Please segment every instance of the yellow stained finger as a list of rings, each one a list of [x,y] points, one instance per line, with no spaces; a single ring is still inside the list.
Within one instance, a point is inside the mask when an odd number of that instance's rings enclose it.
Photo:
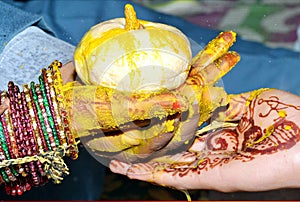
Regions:
[[[238,53],[234,52],[230,52],[226,53],[222,56],[213,62],[204,69],[200,71],[199,75],[203,78],[205,84],[208,85],[213,85],[229,72],[240,60],[240,56]]]
[[[211,86],[209,87],[207,86],[203,88],[202,101],[199,105],[199,111],[200,117],[198,126],[199,125],[200,126],[202,124],[210,118],[212,114],[218,107],[225,106],[228,104],[228,99],[226,91],[221,87],[217,87]]]
[[[87,146],[96,151],[103,152],[117,152],[122,151],[126,149],[132,149],[126,151],[132,154],[149,153],[163,146],[169,141],[172,136],[173,131],[175,131],[178,124],[176,120],[172,119],[173,120],[168,120],[164,121],[160,124],[155,124],[150,127],[145,129],[125,131],[121,135],[113,136],[106,136],[98,138],[95,138],[87,142]],[[172,135],[166,135],[167,133]],[[163,137],[166,136],[166,138]]]
[[[153,162],[159,162],[169,164],[175,164],[179,166],[179,165],[183,167],[185,166],[183,165],[189,165],[196,160],[198,156],[194,154],[202,155],[201,154],[201,152],[195,153],[197,152],[184,152],[186,151],[171,155],[167,155],[161,156],[151,160]]]
[[[114,136],[105,136],[100,138],[96,138],[91,140],[87,142],[87,146],[93,150],[104,152],[117,152],[130,148],[130,147],[139,145],[141,142],[141,138],[137,137],[139,136],[139,131],[135,130],[136,131],[129,131],[123,134],[118,135]]]
[[[207,46],[196,55],[192,60],[192,64],[193,68],[190,73],[191,77],[192,76],[196,74],[208,65],[224,54],[225,54],[235,41],[236,39],[236,33],[232,31],[225,31],[227,32],[222,32],[214,39],[210,42],[209,42]]]
[[[191,85],[195,85],[198,87],[203,87],[204,85],[211,86],[213,85],[229,72],[239,61],[240,59],[240,55],[233,51],[231,51],[226,53],[211,63],[203,69],[192,76],[191,75],[187,78],[186,83],[186,84]]]

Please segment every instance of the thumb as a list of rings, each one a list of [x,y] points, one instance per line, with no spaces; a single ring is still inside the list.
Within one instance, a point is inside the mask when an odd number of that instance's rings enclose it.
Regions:
[[[0,107],[0,116],[3,112],[4,113],[5,110],[9,109],[9,100],[8,99],[1,96]]]

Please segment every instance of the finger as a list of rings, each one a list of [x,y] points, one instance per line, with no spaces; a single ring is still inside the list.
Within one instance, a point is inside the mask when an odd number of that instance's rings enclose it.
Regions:
[[[205,179],[205,174],[200,176],[197,172],[190,172],[194,169],[197,170],[194,165],[191,170],[189,165],[185,163],[172,164],[157,162],[139,163],[133,164],[129,164],[122,162],[114,160],[115,161],[111,161],[109,167],[112,172],[120,174],[127,175],[131,179],[135,179],[149,182],[164,186],[170,187],[182,190],[191,189],[200,189],[204,187],[205,181],[202,186],[199,182],[202,178],[204,181],[209,180],[209,178]],[[184,161],[184,157],[181,157],[182,161]],[[197,159],[195,157],[192,159]],[[192,158],[190,155],[189,158]]]
[[[124,175],[126,176],[127,175],[127,171],[131,166],[131,164],[129,163],[125,163],[120,161],[114,160],[113,160],[109,163],[109,167],[112,172]]]
[[[118,135],[112,136],[106,136],[98,138],[93,139],[87,142],[87,146],[93,150],[104,152],[118,152],[129,148],[141,144],[141,137],[139,131],[135,130],[131,131],[129,131]]]
[[[213,85],[214,84],[218,81],[224,76],[239,62],[240,58],[239,54],[235,52],[228,52],[216,60],[214,61],[205,68],[199,72],[199,74],[204,80],[205,84],[209,85]]]
[[[154,128],[147,130],[131,130],[123,133],[119,135],[111,136],[106,136],[90,140],[87,144],[91,149],[103,152],[117,152],[128,149],[135,146],[138,146],[138,149],[133,149],[137,152],[132,153],[139,153],[144,150],[144,152],[152,152],[158,150],[168,142],[173,135],[172,132],[167,134],[161,127],[159,131],[155,131],[159,128],[153,125]]]
[[[150,157],[154,156],[160,148],[164,147],[170,140],[173,136],[173,133],[164,133],[166,134],[159,135],[154,137],[149,140],[143,142],[143,144],[130,147],[127,149],[112,155],[107,155],[108,158],[113,159],[117,159],[123,162],[131,163],[134,162],[143,162]]]
[[[122,135],[104,137],[92,139],[91,141],[87,142],[88,147],[89,147],[93,150],[100,152],[122,152],[120,153],[109,157],[113,158],[128,162],[134,161],[138,159],[143,159],[149,157],[153,153],[159,150],[167,144],[173,136],[175,130],[176,132],[179,122],[179,117],[170,120],[166,120],[159,124],[155,124],[147,129],[124,131]]]
[[[236,39],[236,33],[232,32],[233,31],[228,31],[226,32],[222,32],[214,39],[202,50],[193,58],[192,63],[193,68],[190,74],[192,76],[196,75],[197,74],[204,68],[208,65],[212,63],[218,58],[225,54],[235,41]]]
[[[196,103],[191,106],[189,110],[186,114],[182,116],[180,121],[178,124],[178,129],[174,132],[174,136],[172,138],[165,147],[164,146],[161,150],[157,151],[153,157],[158,157],[164,155],[165,155],[166,152],[179,153],[186,150],[193,141],[195,137],[195,133],[198,127],[199,117],[200,116],[198,112],[199,111],[198,107],[199,108],[197,103]]]
[[[142,96],[144,95],[137,96],[128,94],[111,89],[98,86],[71,86],[74,85],[70,83],[64,86],[65,90],[65,95],[67,107],[71,117],[71,124],[77,132],[79,136],[85,136],[100,130],[115,130],[118,128],[128,128],[128,123],[131,127],[133,121],[144,120],[154,118],[162,119],[170,115],[185,111],[188,109],[187,99],[183,96],[176,94],[176,92],[165,92],[148,95]]]
[[[240,58],[239,54],[231,51],[226,53],[219,58],[214,61],[200,71],[196,73],[190,74],[186,82],[187,84],[200,86],[209,85],[213,85],[229,72],[235,65],[239,62]]]
[[[228,103],[227,93],[225,92],[224,88],[220,87],[208,86],[204,86],[201,98],[201,102],[199,102],[199,110],[200,116],[198,125],[200,126],[201,125],[210,118],[213,112],[218,108],[222,106],[226,106]]]
[[[62,76],[63,82],[64,84],[68,82],[71,82],[75,80],[76,74],[74,65],[72,61],[71,61],[67,63],[60,68],[60,71]]]
[[[5,110],[9,109],[9,99],[4,97],[4,96],[1,95],[0,100],[0,115],[5,112]]]
[[[135,164],[125,163],[120,161],[114,160],[112,160],[109,165],[109,167],[112,172],[120,174],[125,175],[132,179],[136,179],[149,182],[154,182],[154,176],[153,174],[158,163],[139,163]]]
[[[0,115],[6,110],[8,109],[8,106],[4,104],[2,105],[0,105]]]
[[[200,161],[199,160],[199,156],[197,153],[189,152],[184,152],[173,155],[169,155],[156,158],[151,160],[151,162],[145,163],[134,163],[134,164],[122,162],[118,160],[112,160],[109,165],[109,169],[110,168],[112,172],[118,173],[124,175],[132,175],[131,177],[135,178],[139,176],[140,177],[142,177],[144,173],[145,175],[144,177],[148,176],[146,175],[150,175],[155,171],[159,171],[158,167],[162,168],[168,166],[173,166],[173,168],[190,168],[192,163]],[[148,181],[153,177],[149,176],[146,178],[140,178],[140,180]],[[143,173],[143,168],[147,169],[149,171]],[[138,169],[137,173],[134,169]],[[196,164],[195,167],[197,166]],[[137,174],[136,176],[134,175]]]
[[[209,155],[198,162],[197,167],[190,168],[185,165],[182,167],[177,167],[171,164],[158,163],[154,162],[131,164],[122,163],[118,161],[112,161],[110,164],[111,171],[117,173],[125,175],[132,179],[136,179],[182,190],[195,189],[210,189],[224,192],[241,191],[262,191],[294,186],[295,187],[299,187],[299,169],[295,169],[295,166],[299,167],[299,162],[295,163],[294,155],[299,152],[300,147],[297,147],[297,149],[284,151],[271,155],[256,155],[251,154],[228,157]],[[295,175],[291,175],[291,172],[298,173]],[[286,164],[282,164],[283,158]],[[262,170],[262,172],[258,172],[258,170]]]

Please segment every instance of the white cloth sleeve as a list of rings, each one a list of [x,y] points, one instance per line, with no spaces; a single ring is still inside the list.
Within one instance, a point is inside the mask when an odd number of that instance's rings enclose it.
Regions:
[[[42,68],[47,67],[55,60],[59,60],[64,64],[69,61],[73,60],[73,54],[75,47],[69,44],[46,33],[37,27],[31,26],[26,29],[17,35],[8,43],[0,54],[0,90],[7,90],[7,85],[9,81],[12,81],[20,87],[25,83],[29,84],[31,81],[38,82],[38,77]]]

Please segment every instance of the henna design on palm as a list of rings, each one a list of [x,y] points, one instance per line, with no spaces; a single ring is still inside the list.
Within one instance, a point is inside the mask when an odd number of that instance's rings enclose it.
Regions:
[[[244,162],[250,161],[254,159],[256,155],[263,155],[272,154],[280,150],[288,149],[290,148],[300,141],[300,128],[293,120],[289,120],[288,115],[289,111],[298,111],[300,117],[300,106],[285,103],[276,96],[270,96],[267,98],[261,98],[258,96],[248,103],[248,110],[243,114],[237,127],[236,128],[220,129],[209,133],[199,138],[199,142],[206,145],[200,154],[196,152],[185,154],[181,157],[191,159],[191,155],[194,155],[194,160],[187,163],[183,166],[178,167],[179,164],[165,168],[164,172],[169,172],[184,178],[190,172],[200,174],[202,170],[214,169],[217,166],[221,166],[228,163],[233,160],[238,160]],[[241,111],[242,105],[248,102],[247,97],[242,96],[234,100],[235,104]],[[271,120],[271,124],[264,127],[257,124],[265,120]],[[236,113],[228,113],[234,120],[240,116]],[[261,107],[266,111],[264,112],[260,111]]]
[[[242,150],[248,152],[252,153],[253,155],[260,154],[270,154],[276,152],[280,150],[288,149],[295,145],[300,139],[299,132],[299,127],[294,121],[287,118],[287,110],[291,109],[296,111],[300,111],[300,106],[296,106],[282,102],[277,96],[271,96],[267,99],[261,98],[257,99],[256,97],[251,103],[248,113],[243,117],[240,125],[238,126],[247,125],[247,128],[242,129],[241,127],[238,127],[239,134],[244,136],[244,140]],[[273,116],[273,123],[263,129],[259,126],[255,124],[254,118],[255,108],[256,105],[263,105],[267,110],[265,113],[261,112],[257,112],[260,119],[271,119]],[[247,124],[242,124],[246,122]]]

